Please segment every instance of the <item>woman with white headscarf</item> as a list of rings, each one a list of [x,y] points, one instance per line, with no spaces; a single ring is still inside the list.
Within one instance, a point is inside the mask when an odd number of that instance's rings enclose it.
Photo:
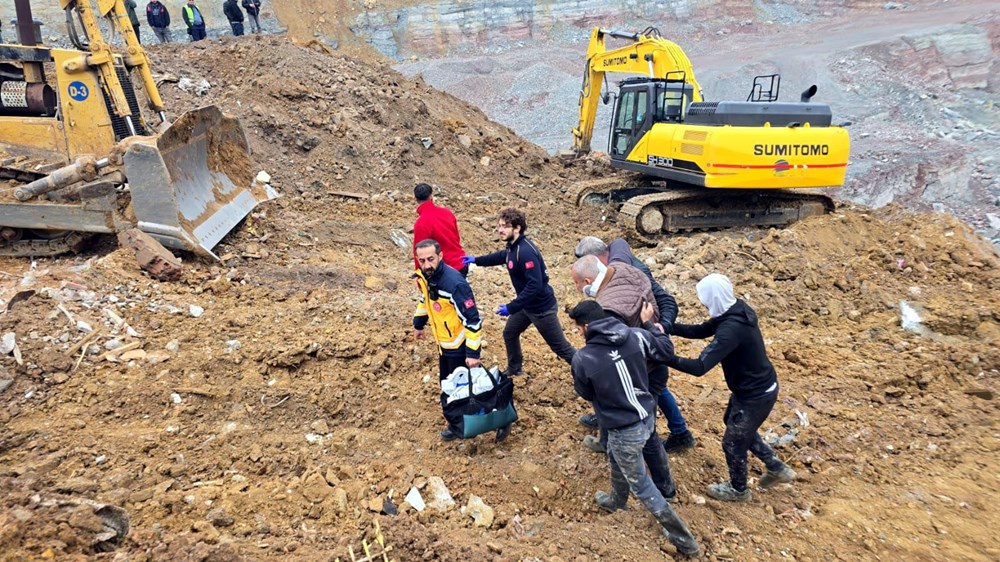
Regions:
[[[722,443],[729,471],[729,481],[708,486],[708,495],[721,501],[750,501],[751,493],[747,486],[747,451],[751,452],[767,466],[767,473],[760,478],[760,487],[766,488],[779,483],[790,483],[795,477],[795,472],[775,456],[774,452],[758,434],[758,430],[772,410],[778,396],[778,384],[775,371],[767,356],[756,313],[747,303],[734,297],[732,283],[724,275],[713,273],[700,280],[696,287],[699,300],[708,310],[711,319],[701,324],[673,324],[671,335],[694,339],[713,338],[697,359],[677,357],[670,366],[679,371],[700,377],[720,363],[731,394],[724,416],[726,427]]]

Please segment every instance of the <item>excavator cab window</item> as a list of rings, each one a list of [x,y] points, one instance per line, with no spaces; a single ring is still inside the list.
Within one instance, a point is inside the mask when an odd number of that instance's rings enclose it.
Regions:
[[[632,90],[622,92],[617,101],[617,105],[615,109],[615,118],[612,127],[611,152],[612,156],[625,156],[631,143],[633,127],[635,122],[635,106],[637,91]]]

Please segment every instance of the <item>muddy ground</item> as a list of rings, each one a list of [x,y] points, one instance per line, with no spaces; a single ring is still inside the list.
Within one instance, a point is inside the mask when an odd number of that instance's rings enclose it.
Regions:
[[[318,46],[296,46],[282,36],[153,48],[157,71],[210,84],[203,96],[164,80],[161,90],[175,112],[214,102],[242,118],[259,168],[270,173],[282,197],[260,207],[217,248],[221,264],[185,256],[186,271],[180,283],[156,283],[137,268],[134,257],[107,240],[80,256],[29,261],[0,258],[0,482],[0,560],[344,560],[379,528],[395,560],[670,560],[674,551],[634,499],[628,511],[606,516],[591,501],[608,480],[607,462],[582,447],[577,417],[590,408],[573,393],[568,371],[533,331],[526,334],[526,375],[516,380],[520,421],[502,446],[486,438],[442,444],[434,347],[411,339],[409,328],[416,297],[405,240],[414,216],[410,191],[415,181],[433,182],[441,202],[456,210],[467,250],[481,254],[499,247],[491,231],[498,208],[515,205],[528,215],[528,234],[542,247],[561,306],[578,302],[569,274],[574,244],[581,235],[617,236],[611,210],[573,207],[563,194],[567,184],[607,172],[599,159],[564,166],[469,105],[371,59],[345,59]],[[764,428],[802,478],[793,485],[755,493],[752,503],[733,506],[705,498],[705,487],[725,474],[720,442],[727,390],[718,370],[701,379],[675,374],[670,383],[700,445],[670,460],[680,488],[678,507],[711,560],[840,559],[996,560],[1000,555],[997,408],[1000,326],[1000,257],[988,243],[949,215],[843,205],[834,213],[779,230],[749,230],[679,236],[637,252],[678,299],[684,321],[703,319],[693,284],[708,271],[723,271],[757,311],[782,385],[782,397]],[[504,272],[479,268],[469,278],[484,311],[513,298]],[[418,512],[402,499],[414,487],[430,502],[439,479],[456,502]],[[501,319],[486,317],[484,358],[502,364]],[[107,526],[116,512],[85,501],[124,509],[132,530],[118,541]],[[904,300],[921,318],[911,331],[901,327]],[[476,520],[466,508],[475,495],[491,509]],[[679,354],[696,355],[702,343],[676,340]]]

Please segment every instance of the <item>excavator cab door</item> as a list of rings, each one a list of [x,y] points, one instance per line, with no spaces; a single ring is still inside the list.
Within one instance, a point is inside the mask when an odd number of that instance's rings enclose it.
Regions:
[[[615,107],[611,128],[609,153],[612,159],[625,160],[637,142],[651,125],[650,99],[649,90],[646,84],[638,85],[623,85]]]

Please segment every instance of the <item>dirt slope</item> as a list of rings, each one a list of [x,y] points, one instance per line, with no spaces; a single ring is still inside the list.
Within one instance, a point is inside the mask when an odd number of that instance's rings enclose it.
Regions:
[[[542,246],[561,305],[578,301],[569,277],[573,245],[582,234],[616,235],[606,209],[574,209],[560,192],[569,182],[603,171],[599,162],[564,168],[469,105],[401,76],[377,62],[344,59],[268,37],[154,49],[155,68],[211,84],[202,98],[164,81],[163,94],[176,110],[216,102],[243,119],[260,168],[270,172],[283,197],[262,207],[217,249],[224,264],[191,261],[181,283],[155,283],[136,269],[132,255],[109,247],[76,258],[0,262],[0,335],[13,332],[18,350],[0,357],[0,560],[45,559],[72,560],[334,560],[373,535],[377,520],[396,560],[670,560],[672,550],[639,506],[610,516],[599,513],[590,498],[607,484],[606,462],[582,448],[576,418],[589,408],[574,395],[567,370],[532,332],[526,335],[526,376],[516,380],[521,420],[502,447],[485,438],[449,444],[439,442],[435,350],[407,336],[415,300],[408,255],[389,235],[406,232],[414,217],[409,190],[415,181],[431,181],[458,215],[468,250],[481,254],[498,247],[491,230],[496,209],[513,204],[528,212],[529,235]],[[892,206],[876,211],[852,207],[781,230],[698,234],[637,251],[677,298],[685,321],[702,319],[693,284],[708,271],[723,270],[758,311],[782,385],[782,398],[765,427],[783,441],[780,453],[804,478],[793,486],[756,494],[752,504],[735,506],[704,499],[704,487],[722,477],[721,416],[727,394],[720,372],[698,379],[675,373],[671,383],[700,445],[670,461],[680,488],[679,508],[711,559],[865,559],[992,560],[1000,556],[994,530],[1000,525],[996,399],[1000,361],[1000,259],[989,245],[947,215],[913,214]],[[45,503],[53,498],[83,498],[125,508],[132,532],[112,546],[91,506]],[[480,303],[488,311],[512,297],[504,272],[481,268],[470,277]],[[417,513],[402,502],[412,486],[429,498],[433,477],[441,478],[458,505]],[[480,528],[460,509],[475,494],[494,510],[493,524]],[[502,360],[501,322],[491,315],[485,324],[486,360]],[[921,314],[923,336],[900,328],[901,300]],[[103,330],[78,352],[65,353],[88,335],[87,326]],[[679,353],[694,356],[702,344],[677,340]],[[401,508],[397,516],[382,514],[387,499]]]

